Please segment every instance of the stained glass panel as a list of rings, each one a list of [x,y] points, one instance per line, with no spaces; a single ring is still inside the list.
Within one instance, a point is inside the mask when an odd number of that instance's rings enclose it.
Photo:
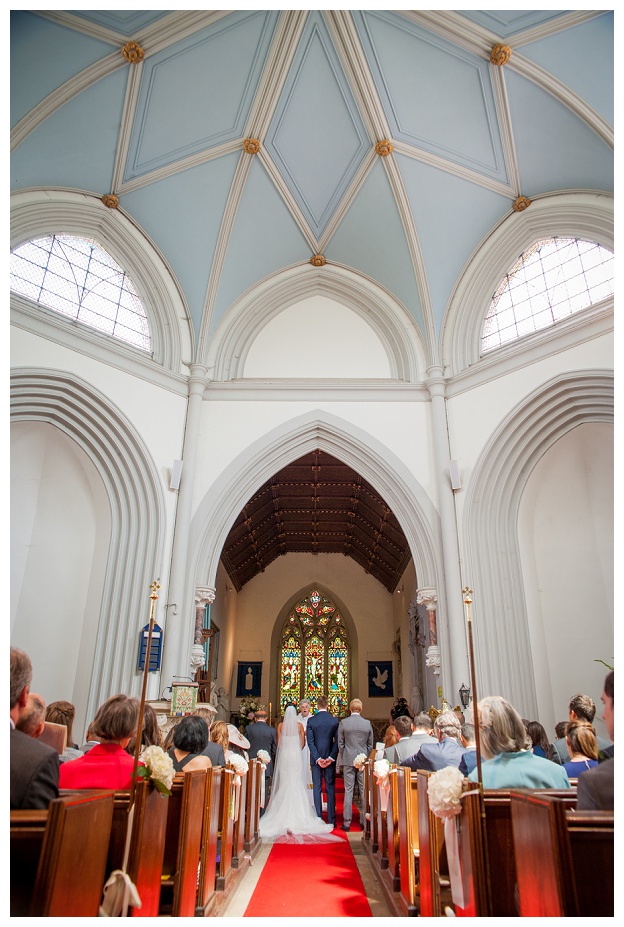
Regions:
[[[279,702],[282,715],[289,703],[296,703],[300,700],[301,670],[301,649],[300,644],[294,636],[290,636],[284,643],[282,650],[281,665]]]
[[[328,689],[329,709],[332,714],[340,716],[347,712],[349,702],[348,691],[348,651],[346,642],[341,635],[337,634],[331,641],[328,651]]]

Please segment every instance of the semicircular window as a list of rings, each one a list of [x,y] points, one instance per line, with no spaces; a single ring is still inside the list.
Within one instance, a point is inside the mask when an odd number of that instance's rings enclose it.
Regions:
[[[613,254],[596,243],[574,238],[554,237],[537,241],[521,255],[501,282],[494,295],[484,323],[481,347],[483,354],[519,338],[554,325],[565,318],[613,295],[614,289]]]
[[[11,253],[11,290],[63,315],[145,351],[151,351],[151,337],[148,319],[136,289],[128,275],[107,252],[93,240],[69,235],[50,235],[24,243]]]

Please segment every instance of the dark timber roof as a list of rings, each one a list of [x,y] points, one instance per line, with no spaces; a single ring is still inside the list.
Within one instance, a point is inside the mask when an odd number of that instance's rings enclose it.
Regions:
[[[341,553],[352,558],[393,593],[411,557],[406,538],[393,512],[375,490],[355,471],[330,455],[318,450],[306,455],[284,468],[267,481],[247,503],[237,518],[226,540],[222,554],[222,561],[237,590],[280,556],[291,552]]]

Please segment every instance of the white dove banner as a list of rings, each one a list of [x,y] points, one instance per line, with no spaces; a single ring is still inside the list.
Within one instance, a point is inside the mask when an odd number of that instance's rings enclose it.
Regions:
[[[368,693],[369,697],[394,697],[393,680],[393,664],[391,660],[368,660]]]

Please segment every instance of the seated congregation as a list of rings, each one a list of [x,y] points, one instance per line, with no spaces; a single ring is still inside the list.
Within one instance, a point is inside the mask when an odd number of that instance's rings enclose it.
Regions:
[[[16,916],[95,916],[99,913],[144,916],[220,916],[231,890],[261,846],[273,789],[290,808],[292,797],[307,796],[296,806],[302,829],[334,842],[333,827],[348,831],[359,819],[362,846],[394,916],[613,916],[613,744],[598,745],[593,726],[595,706],[586,696],[573,696],[564,733],[566,753],[557,739],[551,744],[504,699],[496,695],[479,700],[473,725],[457,711],[394,714],[384,743],[373,745],[371,723],[361,717],[361,702],[351,702],[351,717],[339,721],[328,713],[309,716],[289,708],[278,733],[261,717],[247,739],[232,725],[214,721],[211,706],[203,705],[171,727],[164,742],[152,707],[120,693],[106,700],[94,717],[82,748],[73,742],[71,704],[60,703],[66,735],[52,748],[42,740],[48,715],[42,698],[30,692],[33,668],[26,653],[11,647],[11,915]],[[334,763],[323,761],[323,823],[302,775],[299,753],[310,743],[313,756],[326,726],[335,745]],[[613,738],[613,674],[606,677],[602,699],[606,729]],[[336,775],[344,777],[345,809],[333,806]],[[366,752],[349,749],[355,743],[366,743]]]

